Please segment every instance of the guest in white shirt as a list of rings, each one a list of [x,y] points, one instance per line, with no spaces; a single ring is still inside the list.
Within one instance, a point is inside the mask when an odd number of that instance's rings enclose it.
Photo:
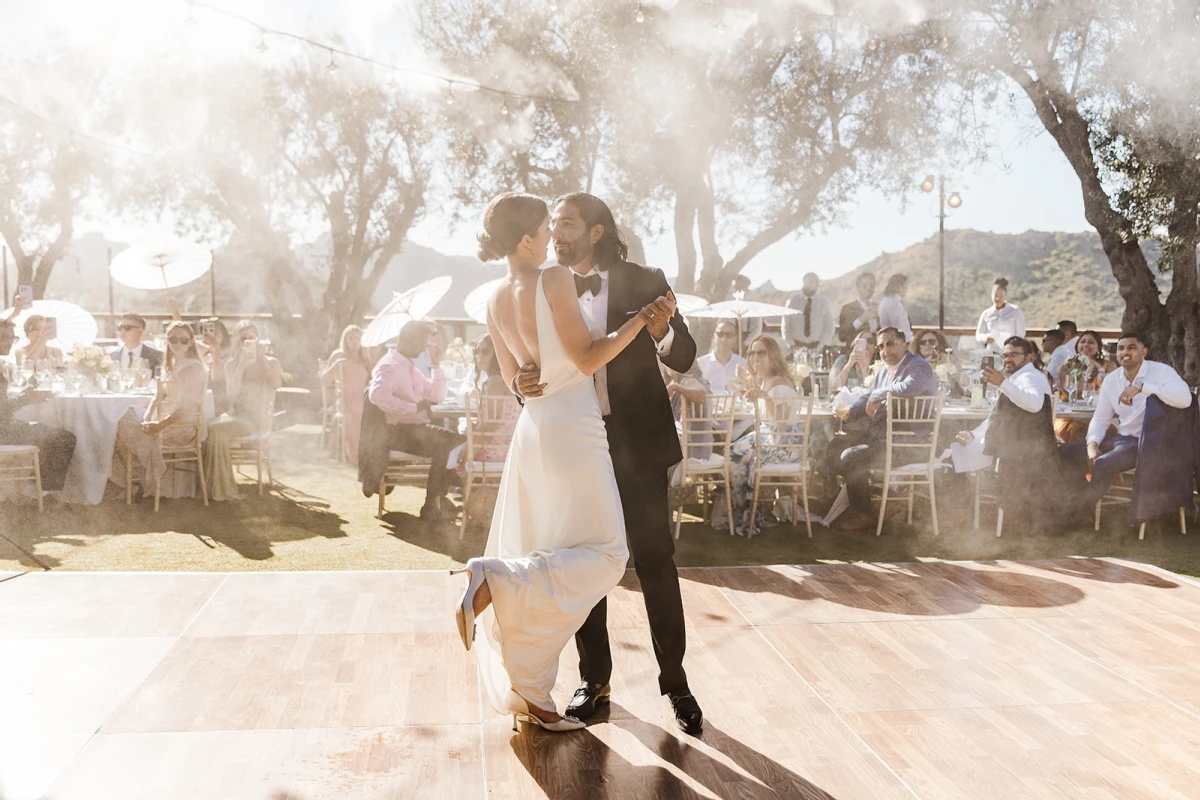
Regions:
[[[801,313],[783,317],[782,330],[785,347],[793,351],[797,348],[805,348],[811,351],[819,352],[832,342],[835,329],[835,322],[833,306],[826,296],[818,294],[820,280],[816,274],[810,272],[803,277],[802,291],[788,298],[785,305],[789,308],[799,309]]]
[[[1068,320],[1062,320],[1057,323],[1058,330],[1063,334],[1064,343],[1055,349],[1045,369],[1053,382],[1056,378],[1060,370],[1067,360],[1076,353],[1076,347],[1078,336],[1078,327],[1074,321]]]
[[[1052,394],[1048,378],[1035,364],[1032,351],[1026,355],[1018,344],[1005,346],[1003,373],[990,367],[983,367],[982,379],[996,386],[1002,396],[1007,398],[1023,412],[1038,413]],[[957,472],[971,471],[990,465],[992,458],[983,455],[985,438],[992,421],[990,416],[973,430],[960,432],[955,440],[959,447],[952,449],[953,462]]]
[[[109,353],[119,368],[128,369],[136,368],[140,359],[145,359],[152,373],[161,366],[163,361],[163,353],[142,342],[147,320],[135,313],[126,313],[120,319],[118,325],[118,336],[123,345]]]
[[[697,363],[705,380],[713,393],[726,394],[731,392],[727,385],[736,380],[739,367],[746,368],[746,360],[733,351],[737,339],[736,324],[730,320],[722,320],[717,323],[714,333],[711,352],[698,358]]]
[[[1002,353],[1003,343],[1012,337],[1024,338],[1026,333],[1026,323],[1024,315],[1020,308],[1007,302],[1008,281],[1004,278],[996,278],[992,287],[992,305],[981,313],[977,326],[976,339],[984,347],[995,353]]]
[[[1147,349],[1140,336],[1124,332],[1118,342],[1117,361],[1121,368],[1105,376],[1098,398],[1096,410],[1088,429],[1086,440],[1065,445],[1062,450],[1063,461],[1080,475],[1090,472],[1092,478],[1083,493],[1083,509],[1089,510],[1094,507],[1117,475],[1136,467],[1139,441],[1143,427],[1147,396],[1156,395],[1169,407],[1181,409],[1189,407],[1192,399],[1189,387],[1170,365],[1146,360]],[[1110,431],[1115,416],[1116,430]]]
[[[912,341],[913,333],[909,316],[903,301],[907,291],[908,281],[907,276],[903,274],[894,274],[889,279],[878,305],[878,319],[881,330],[891,327],[903,334],[906,342]]]

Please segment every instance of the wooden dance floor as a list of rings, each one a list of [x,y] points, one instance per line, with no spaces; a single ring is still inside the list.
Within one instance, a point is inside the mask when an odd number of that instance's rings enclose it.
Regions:
[[[310,800],[330,798],[882,798],[1200,798],[1200,585],[1152,567],[1110,559],[1032,562],[835,565],[683,570],[683,593],[690,628],[687,669],[706,716],[705,732],[694,740],[677,731],[660,696],[643,604],[632,573],[614,595],[610,615],[616,670],[611,708],[582,733],[550,734],[512,724],[482,705],[472,657],[460,645],[450,614],[465,581],[439,572],[205,573],[36,573],[0,575],[0,797],[66,800]],[[564,654],[557,697],[564,703],[577,681],[573,649]]]

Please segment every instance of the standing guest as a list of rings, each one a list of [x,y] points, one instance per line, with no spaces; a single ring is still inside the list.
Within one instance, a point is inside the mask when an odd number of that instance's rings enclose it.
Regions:
[[[835,329],[835,320],[832,304],[825,295],[818,294],[820,281],[815,273],[810,272],[803,277],[802,291],[789,297],[785,304],[789,308],[800,309],[801,313],[785,316],[782,322],[782,333],[785,347],[793,352],[799,348],[804,348],[813,353],[819,353],[833,340]]]
[[[760,435],[765,437],[761,454],[763,463],[781,463],[792,452],[785,448],[770,448],[769,443],[772,434],[783,432],[795,432],[791,427],[781,427],[771,420],[777,407],[781,411],[790,410],[787,403],[778,406],[774,401],[794,400],[799,396],[788,370],[781,348],[773,337],[760,334],[751,341],[748,349],[749,365],[742,373],[742,380],[748,387],[744,396],[753,403],[764,401],[765,420],[762,427],[739,438],[730,447],[730,480],[732,499],[734,532],[741,536],[751,536],[764,520],[752,518],[750,507],[753,499],[755,442]],[[724,529],[729,523],[714,513],[713,528]],[[715,508],[723,508],[723,504],[717,503]]]
[[[151,483],[166,471],[161,445],[180,447],[192,442],[199,427],[201,441],[205,438],[203,407],[208,374],[201,360],[193,330],[188,324],[176,320],[167,327],[167,348],[162,375],[158,382],[159,392],[146,411],[144,418],[139,419],[133,409],[128,410],[118,423],[115,460],[123,469],[126,453],[132,453],[141,465],[147,483]]]
[[[992,286],[992,305],[981,313],[977,326],[976,339],[984,348],[996,353],[1001,353],[1004,348],[1003,342],[1012,337],[1024,338],[1026,333],[1026,324],[1024,315],[1019,307],[1007,302],[1007,290],[1009,283],[1006,278],[996,278]]]
[[[266,414],[271,397],[282,384],[282,370],[278,361],[266,353],[266,342],[260,339],[257,327],[251,321],[243,320],[235,326],[232,353],[225,366],[226,381],[230,412],[210,425],[205,443],[205,469],[210,498],[215,501],[237,499],[238,495],[229,443],[234,439],[270,430],[271,420]]]
[[[724,394],[730,392],[729,384],[737,379],[739,369],[746,369],[746,359],[734,352],[737,340],[737,330],[734,321],[725,319],[718,322],[714,332],[711,352],[698,358],[696,361],[711,392]]]
[[[1147,349],[1141,336],[1123,332],[1118,342],[1117,357],[1120,368],[1105,377],[1099,393],[1096,410],[1089,426],[1085,441],[1069,443],[1062,448],[1063,466],[1079,477],[1090,474],[1089,482],[1081,486],[1081,512],[1091,512],[1116,476],[1137,466],[1139,439],[1142,433],[1147,397],[1154,394],[1168,406],[1177,409],[1189,408],[1192,398],[1189,388],[1180,376],[1168,365],[1146,359]],[[1116,417],[1116,431],[1109,430]]]
[[[76,446],[76,437],[71,432],[37,423],[28,423],[15,420],[13,415],[25,405],[50,399],[49,391],[38,391],[35,385],[28,386],[13,398],[8,396],[8,379],[0,370],[0,445],[30,445],[38,447],[43,491],[59,490],[63,488],[68,468]],[[12,348],[15,336],[15,326],[8,320],[0,320],[0,356],[7,356]]]
[[[937,394],[937,380],[929,363],[908,351],[904,335],[894,327],[880,329],[877,342],[884,366],[878,370],[870,393],[857,399],[848,412],[850,419],[866,417],[870,420],[866,443],[847,448],[841,453],[839,473],[845,478],[851,512],[842,522],[840,527],[847,530],[861,529],[871,524],[869,476],[871,468],[881,468],[885,458],[887,419],[886,404],[889,396],[907,397],[930,396]]]
[[[1059,331],[1063,336],[1064,344],[1055,349],[1047,365],[1047,371],[1052,380],[1056,380],[1062,366],[1075,352],[1076,341],[1078,333],[1078,328],[1075,322],[1070,320],[1061,320],[1056,324]]]
[[[426,498],[420,513],[422,519],[440,520],[445,516],[444,501],[451,473],[447,466],[449,455],[464,439],[456,432],[431,424],[428,411],[434,404],[444,401],[446,394],[446,379],[440,367],[440,352],[430,344],[434,333],[425,321],[411,321],[402,328],[395,348],[390,349],[374,368],[368,390],[368,400],[386,415],[390,449],[431,458],[432,462],[427,485]],[[431,378],[426,378],[417,368],[414,362],[423,351],[431,355]],[[364,477],[364,489],[369,478]]]
[[[923,358],[932,364],[936,360],[947,354],[949,348],[947,339],[937,330],[930,329],[917,331],[909,348],[910,352]]]
[[[830,370],[831,380],[830,391],[835,393],[842,388],[857,388],[865,385],[870,374],[870,368],[876,356],[876,345],[875,336],[868,330],[863,330],[839,357],[834,362]]]
[[[855,281],[857,298],[843,306],[840,310],[838,328],[838,336],[844,344],[850,345],[862,331],[867,330],[874,342],[874,335],[880,328],[877,306],[872,299],[877,284],[874,274],[868,271],[858,275]]]
[[[1053,530],[1056,522],[1054,495],[1060,490],[1061,478],[1056,440],[1052,424],[1053,403],[1049,381],[1036,364],[1034,347],[1026,339],[1014,336],[1005,341],[1002,355],[1004,372],[985,366],[982,371],[982,380],[999,388],[999,398],[989,418],[974,430],[960,432],[955,439],[963,447],[978,447],[984,455],[995,457],[1000,504],[1016,530]]]
[[[341,402],[344,413],[344,446],[348,462],[352,465],[357,465],[358,441],[364,403],[364,397],[371,371],[366,352],[361,344],[363,331],[359,326],[350,325],[343,330],[338,348],[331,353],[326,369],[320,376],[324,385],[331,386],[335,384],[340,370],[341,380]]]
[[[41,315],[34,314],[26,318],[23,324],[25,339],[24,343],[16,347],[13,353],[16,365],[20,367],[27,361],[36,362],[42,360],[50,360],[55,367],[65,365],[65,357],[61,350],[48,344],[52,338],[48,325],[47,318]]]
[[[885,291],[878,304],[878,318],[881,328],[893,327],[902,334],[906,343],[912,341],[913,335],[909,315],[903,300],[907,293],[908,281],[907,276],[903,274],[894,274],[888,280]]]
[[[146,324],[145,319],[136,313],[125,313],[118,322],[118,336],[123,344],[109,353],[112,359],[121,369],[133,369],[138,365],[139,359],[146,359],[152,374],[163,365],[163,353],[142,342]]]

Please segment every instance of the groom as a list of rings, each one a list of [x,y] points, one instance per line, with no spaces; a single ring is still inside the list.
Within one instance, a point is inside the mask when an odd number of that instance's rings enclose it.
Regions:
[[[678,726],[693,735],[702,728],[702,711],[689,689],[684,668],[685,626],[667,498],[669,468],[681,460],[682,454],[669,401],[659,368],[659,360],[677,372],[688,372],[694,361],[697,348],[682,318],[676,314],[673,296],[662,271],[628,263],[626,245],[605,202],[587,193],[574,193],[559,199],[552,212],[552,233],[557,261],[573,270],[581,307],[594,339],[608,335],[645,306],[653,305],[651,322],[630,346],[594,375],[625,519],[628,541],[646,605],[662,693],[669,696]],[[606,624],[607,600],[601,600],[576,635],[582,682],[565,712],[581,720],[592,716],[598,703],[609,702],[612,661]],[[516,388],[537,391],[537,372],[519,374]]]

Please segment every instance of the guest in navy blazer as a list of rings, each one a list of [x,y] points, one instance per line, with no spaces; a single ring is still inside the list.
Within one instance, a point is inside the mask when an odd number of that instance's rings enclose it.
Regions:
[[[839,527],[849,530],[860,529],[872,523],[869,484],[869,470],[883,467],[886,444],[886,402],[889,395],[904,397],[931,396],[937,394],[937,380],[930,364],[921,357],[908,351],[904,334],[894,327],[880,329],[876,341],[883,362],[877,372],[869,394],[859,397],[850,409],[850,418],[866,417],[870,420],[865,443],[848,448],[841,453],[839,473],[845,478],[851,509]]]

